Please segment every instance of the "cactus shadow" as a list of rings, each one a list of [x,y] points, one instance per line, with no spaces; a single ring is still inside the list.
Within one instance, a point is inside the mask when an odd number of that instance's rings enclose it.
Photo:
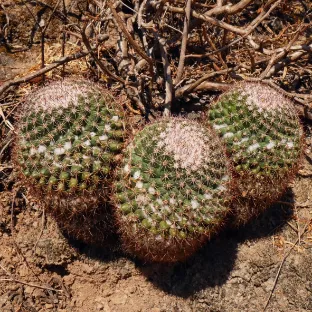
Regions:
[[[213,287],[224,284],[234,266],[237,252],[237,242],[230,236],[226,233],[222,233],[204,245],[198,252],[183,263],[170,264],[154,263],[143,263],[137,260],[136,263],[137,268],[145,275],[147,279],[157,287],[170,294],[185,298],[191,296],[197,292],[208,287]]]
[[[293,206],[295,201],[294,198],[294,194],[291,188],[287,188],[284,194],[280,199],[280,200],[273,204],[264,212],[255,219],[238,229],[230,229],[229,232],[233,232],[239,243],[242,243],[249,240],[254,240],[270,236],[277,233],[281,231],[283,227],[293,216]]]
[[[70,246],[74,248],[79,254],[82,254],[90,258],[98,259],[103,262],[109,262],[118,259],[122,254],[120,246],[120,239],[115,226],[112,208],[108,205],[102,205],[97,209],[95,214],[83,215],[78,215],[71,218],[70,222],[62,222],[64,218],[55,218],[60,230]],[[89,223],[85,223],[87,219]]]
[[[107,238],[104,243],[86,243],[65,235],[70,245],[76,249],[79,253],[91,258],[107,263],[117,261],[121,258],[127,258],[135,263],[136,267],[147,279],[151,284],[169,294],[184,298],[188,298],[200,291],[205,289],[223,285],[227,282],[234,267],[237,259],[238,247],[247,241],[251,241],[270,236],[277,233],[282,230],[283,225],[292,218],[293,213],[292,204],[294,201],[294,196],[290,188],[280,200],[285,204],[278,203],[274,204],[263,213],[259,217],[238,229],[226,227],[222,232],[207,243],[191,257],[184,262],[171,264],[165,263],[150,263],[125,255],[120,246],[120,239],[117,233],[113,231]]]
[[[66,239],[69,245],[75,249],[79,254],[84,255],[89,258],[99,260],[104,263],[108,263],[119,259],[124,256],[122,251],[120,247],[120,240],[118,234],[113,233],[108,237],[105,240],[103,244],[97,243],[87,243],[81,240],[76,239],[69,235],[65,232],[62,233]]]
[[[279,232],[287,221],[292,217],[293,213],[292,205],[293,201],[293,194],[290,188],[280,200],[285,204],[276,203],[269,208],[261,215],[256,219],[243,226],[238,229],[226,229],[216,237],[207,243],[194,255],[185,262],[176,264],[144,263],[135,259],[137,268],[145,275],[147,279],[157,287],[166,292],[183,298],[187,298],[204,289],[211,287],[221,286],[227,282],[235,265],[239,245],[245,242],[270,236]]]

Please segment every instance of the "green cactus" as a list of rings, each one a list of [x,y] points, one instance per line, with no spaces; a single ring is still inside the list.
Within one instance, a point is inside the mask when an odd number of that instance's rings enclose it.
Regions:
[[[62,215],[62,219],[70,219],[79,213],[84,214],[96,210],[108,186],[111,175],[111,169],[115,164],[117,155],[122,151],[125,134],[124,117],[122,112],[115,103],[112,95],[87,81],[79,81],[66,80],[53,82],[31,94],[27,98],[20,117],[15,150],[15,160],[20,169],[21,175],[26,185],[31,186],[33,193],[37,199],[46,203],[47,209],[56,215]]]
[[[295,109],[291,101],[286,98],[274,89],[265,84],[255,83],[244,83],[238,85],[221,96],[219,100],[211,108],[209,112],[209,120],[213,127],[226,144],[228,151],[231,155],[234,165],[235,172],[238,177],[238,187],[240,195],[234,203],[236,211],[235,220],[236,225],[244,224],[263,210],[280,196],[297,171],[303,148],[302,140],[303,132]]]
[[[117,173],[117,180],[115,187],[116,218],[119,224],[124,248],[129,252],[147,261],[159,261],[170,262],[182,260],[190,255],[212,234],[217,231],[224,222],[225,216],[229,212],[228,203],[230,199],[231,175],[228,161],[225,155],[224,148],[218,138],[213,131],[208,131],[195,121],[180,119],[164,119],[146,127],[136,135],[124,153],[124,159]]]

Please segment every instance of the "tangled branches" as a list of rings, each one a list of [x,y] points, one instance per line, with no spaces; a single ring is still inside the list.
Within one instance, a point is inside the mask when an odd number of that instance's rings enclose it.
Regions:
[[[308,93],[312,86],[311,74],[312,70],[312,29],[311,24],[312,6],[310,1],[282,0],[255,1],[247,0],[232,1],[224,0],[209,1],[183,0],[89,0],[63,1],[63,9],[59,1],[45,3],[35,0],[25,0],[22,4],[29,7],[34,6],[44,8],[57,19],[61,20],[63,25],[59,32],[65,34],[64,41],[70,36],[74,36],[89,56],[89,64],[95,74],[125,91],[134,109],[139,109],[143,115],[147,116],[151,110],[160,109],[167,115],[186,107],[186,102],[195,104],[199,92],[210,95],[217,91],[226,90],[233,81],[240,80],[263,80],[277,88],[282,88],[281,92],[293,98],[307,110],[312,102],[312,95]],[[195,108],[190,105],[189,109]]]

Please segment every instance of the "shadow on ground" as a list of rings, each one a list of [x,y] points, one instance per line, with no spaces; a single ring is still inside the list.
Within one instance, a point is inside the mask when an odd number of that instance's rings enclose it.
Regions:
[[[203,246],[196,254],[183,263],[170,264],[154,263],[145,263],[137,259],[132,259],[135,263],[136,267],[145,275],[147,279],[157,287],[170,294],[185,298],[192,296],[199,291],[208,287],[222,286],[227,281],[236,261],[238,247],[241,243],[269,236],[278,233],[282,227],[293,215],[292,205],[293,199],[293,192],[289,189],[281,200],[282,203],[272,205],[268,210],[256,219],[239,229],[224,230],[222,233]],[[105,262],[115,260],[120,257],[124,257],[118,243],[118,237],[115,235],[115,242],[104,248],[100,248],[96,246],[89,246],[80,242],[68,240],[80,253],[84,253],[86,256],[100,260]]]

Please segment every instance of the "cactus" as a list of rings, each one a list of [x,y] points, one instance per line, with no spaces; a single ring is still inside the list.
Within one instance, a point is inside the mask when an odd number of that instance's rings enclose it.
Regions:
[[[282,194],[289,182],[294,176],[298,168],[303,146],[302,141],[302,129],[294,107],[291,101],[272,88],[265,84],[255,83],[244,83],[236,86],[221,96],[219,100],[211,108],[209,112],[210,123],[225,143],[234,163],[234,172],[238,177],[238,187],[240,195],[234,205],[236,210],[234,224],[239,225],[245,223],[262,211]]]
[[[147,261],[157,261],[170,262],[182,260],[189,256],[206,240],[222,226],[226,215],[229,211],[230,190],[232,181],[229,163],[225,155],[224,148],[216,134],[194,121],[178,119],[164,119],[147,126],[135,136],[124,152],[124,159],[117,173],[117,180],[114,187],[115,195],[116,216],[125,250]]]
[[[87,81],[79,81],[65,80],[53,82],[29,95],[21,113],[15,150],[15,160],[20,170],[22,178],[27,186],[31,186],[33,193],[38,200],[46,203],[47,210],[62,219],[60,223],[69,223],[80,214],[95,214],[110,182],[112,168],[115,164],[117,155],[121,152],[125,135],[124,118],[122,112],[117,106],[112,96],[106,91],[102,93],[100,88]]]

